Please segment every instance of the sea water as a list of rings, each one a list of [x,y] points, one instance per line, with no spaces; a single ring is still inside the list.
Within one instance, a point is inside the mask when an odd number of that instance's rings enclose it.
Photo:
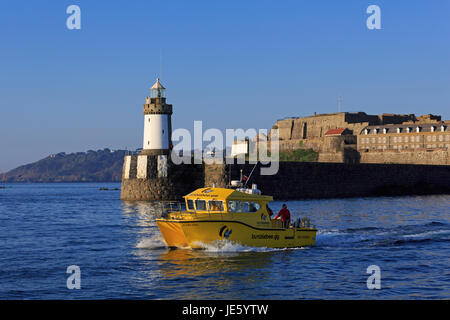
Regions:
[[[316,246],[307,248],[283,249],[254,248],[228,242],[205,245],[203,250],[178,249],[168,250],[155,224],[157,205],[146,202],[122,202],[118,190],[99,190],[100,187],[119,188],[121,184],[105,183],[9,184],[6,189],[0,189],[0,299],[450,299],[450,195],[285,201],[294,218],[307,216],[318,229]],[[380,289],[369,289],[367,268],[374,264],[380,268]],[[68,266],[78,266],[80,271],[80,289],[68,289]],[[280,209],[283,202],[275,201],[271,206],[275,213]]]

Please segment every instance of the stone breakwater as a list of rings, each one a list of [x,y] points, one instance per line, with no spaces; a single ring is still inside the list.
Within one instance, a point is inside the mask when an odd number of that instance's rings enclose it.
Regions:
[[[279,162],[279,173],[269,176],[260,174],[260,164],[258,164],[251,177],[249,184],[256,183],[263,194],[272,195],[275,200],[292,199],[325,198],[358,197],[388,195],[439,194],[450,194],[450,166],[395,164],[357,164],[333,163]],[[238,181],[241,168],[244,174],[248,176],[253,168],[254,164],[188,164],[176,165],[166,158],[156,156],[141,155],[137,156],[125,156],[122,177],[121,200],[181,200],[183,196],[200,187],[209,186],[225,187],[230,179]]]

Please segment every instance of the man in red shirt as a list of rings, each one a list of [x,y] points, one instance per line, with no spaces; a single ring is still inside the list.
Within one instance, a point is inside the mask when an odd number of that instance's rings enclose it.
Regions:
[[[290,223],[290,212],[287,208],[287,205],[283,203],[282,208],[278,214],[274,219],[276,219],[281,216],[281,220],[284,228],[288,228]]]

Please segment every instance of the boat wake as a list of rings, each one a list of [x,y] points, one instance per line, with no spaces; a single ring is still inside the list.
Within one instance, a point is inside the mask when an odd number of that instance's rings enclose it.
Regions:
[[[318,231],[316,241],[316,246],[329,247],[362,247],[385,246],[390,246],[405,245],[417,243],[450,242],[450,225],[445,223],[437,222],[426,223],[428,224],[414,225],[399,226],[391,228],[385,228],[369,227],[342,229],[323,229]]]
[[[158,235],[153,236],[155,237],[147,238],[143,238],[138,241],[136,245],[136,248],[140,249],[155,250],[160,249],[167,248],[165,241],[163,240],[162,236]]]
[[[317,233],[315,247],[374,247],[397,246],[421,243],[450,242],[450,224],[438,222],[426,223],[428,224],[399,226],[391,228],[366,227],[341,229],[319,229]],[[196,245],[200,247],[202,251],[214,253],[253,252],[264,252],[294,250],[303,250],[311,247],[287,248],[279,248],[257,247],[247,246],[225,239],[209,243],[196,242]],[[151,237],[142,238],[136,243],[136,248],[150,250],[167,249],[167,245],[161,235],[156,234]]]
[[[196,242],[195,244],[201,247],[204,251],[208,252],[221,253],[244,252],[268,252],[275,251],[296,250],[300,250],[305,249],[308,247],[288,248],[276,248],[260,247],[256,247],[246,246],[229,240],[223,239],[225,240],[219,240],[212,243],[208,243],[208,244],[200,242]]]

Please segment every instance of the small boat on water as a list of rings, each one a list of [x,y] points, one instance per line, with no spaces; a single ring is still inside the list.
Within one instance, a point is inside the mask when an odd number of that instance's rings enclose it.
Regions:
[[[168,210],[162,218],[156,219],[157,225],[165,241],[169,247],[189,247],[194,249],[201,248],[206,244],[210,244],[222,240],[228,240],[235,243],[248,246],[275,248],[284,248],[310,246],[315,244],[317,229],[311,226],[308,218],[298,219],[291,225],[284,227],[280,220],[271,218],[269,214],[268,203],[273,200],[272,196],[262,195],[255,185],[251,189],[241,188],[218,188],[214,187],[200,188],[185,196],[185,208],[179,207],[175,210]]]

